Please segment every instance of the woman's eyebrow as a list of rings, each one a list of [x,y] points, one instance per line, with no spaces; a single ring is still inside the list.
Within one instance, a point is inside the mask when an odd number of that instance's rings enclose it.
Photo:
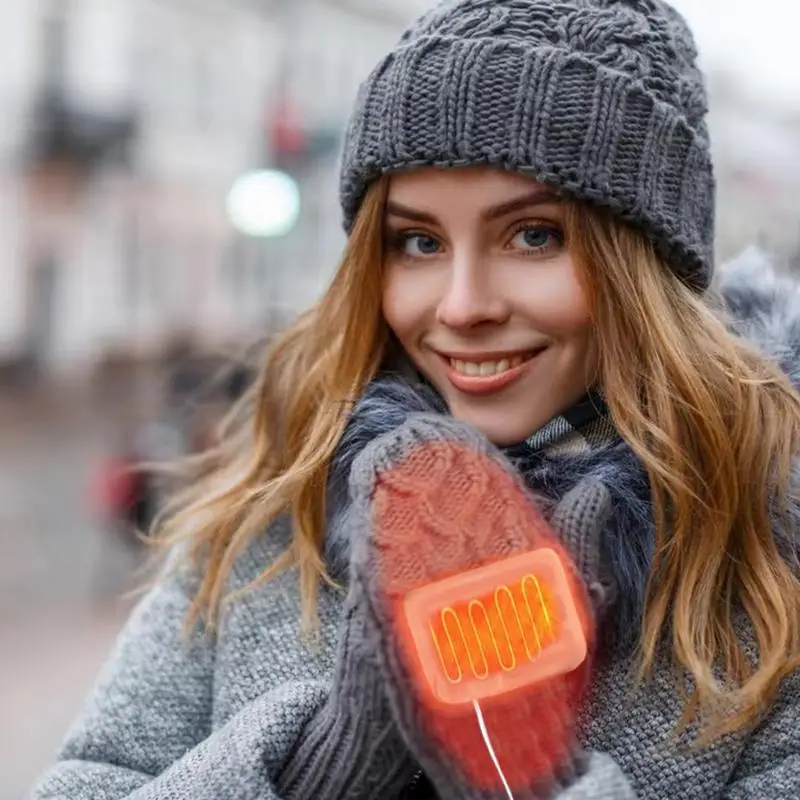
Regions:
[[[481,216],[486,222],[525,208],[538,205],[560,203],[562,198],[551,190],[543,187],[487,208],[482,211]],[[394,201],[388,201],[386,207],[387,215],[398,217],[422,223],[435,225],[440,223],[435,215],[429,212],[418,210]]]
[[[394,216],[418,222],[436,225],[438,221],[434,215],[423,211],[417,210],[393,201],[387,201],[386,210],[387,215]]]
[[[560,204],[561,200],[560,196],[546,187],[542,187],[507,201],[491,206],[482,212],[481,217],[486,221],[493,220],[519,210],[533,206],[549,204]]]

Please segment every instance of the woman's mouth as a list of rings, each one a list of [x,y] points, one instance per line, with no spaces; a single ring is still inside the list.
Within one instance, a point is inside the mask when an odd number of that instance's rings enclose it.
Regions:
[[[459,357],[440,354],[445,366],[445,371],[450,382],[457,389],[467,394],[484,395],[495,393],[513,384],[531,367],[536,357],[547,348],[542,347],[521,353],[505,355],[501,357],[477,356],[468,358],[462,355]]]

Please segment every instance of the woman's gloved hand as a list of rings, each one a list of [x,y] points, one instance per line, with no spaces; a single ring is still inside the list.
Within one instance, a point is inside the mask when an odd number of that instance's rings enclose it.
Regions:
[[[392,714],[404,740],[444,800],[509,797],[506,781],[514,798],[546,798],[576,780],[584,765],[575,737],[575,720],[589,676],[591,656],[573,671],[482,704],[484,722],[497,759],[496,765],[486,746],[474,708],[470,703],[446,710],[430,702],[422,686],[401,608],[409,592],[453,575],[541,547],[556,549],[565,564],[591,654],[594,637],[594,615],[606,594],[599,577],[599,536],[612,508],[607,490],[598,482],[577,486],[551,513],[549,525],[513,471],[485,439],[465,425],[445,416],[420,414],[368,446],[355,462],[351,474],[353,545],[351,565],[353,585],[363,587],[365,608],[358,640],[365,646],[364,659],[382,675],[377,684],[388,694]]]
[[[392,800],[400,797],[420,770],[402,739],[390,708],[384,677],[378,663],[380,648],[373,619],[367,621],[368,610],[364,583],[357,577],[351,580],[345,604],[337,654],[337,665],[327,702],[306,728],[276,783],[280,796],[289,800],[340,800],[344,798]],[[349,524],[346,516],[339,524]]]

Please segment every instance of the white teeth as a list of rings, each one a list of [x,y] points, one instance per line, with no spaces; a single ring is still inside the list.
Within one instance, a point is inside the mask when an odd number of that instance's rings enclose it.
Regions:
[[[511,358],[505,358],[498,361],[472,362],[455,359],[450,359],[451,366],[459,373],[467,376],[476,377],[485,377],[503,373],[521,364],[526,360],[526,356],[515,356]]]

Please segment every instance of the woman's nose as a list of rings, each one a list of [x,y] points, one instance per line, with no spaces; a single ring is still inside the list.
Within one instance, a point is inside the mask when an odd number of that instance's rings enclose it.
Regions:
[[[448,327],[456,329],[465,329],[488,323],[500,324],[508,318],[510,311],[510,300],[499,291],[492,278],[489,264],[477,255],[470,255],[454,260],[445,293],[440,302],[437,311],[437,321]]]

